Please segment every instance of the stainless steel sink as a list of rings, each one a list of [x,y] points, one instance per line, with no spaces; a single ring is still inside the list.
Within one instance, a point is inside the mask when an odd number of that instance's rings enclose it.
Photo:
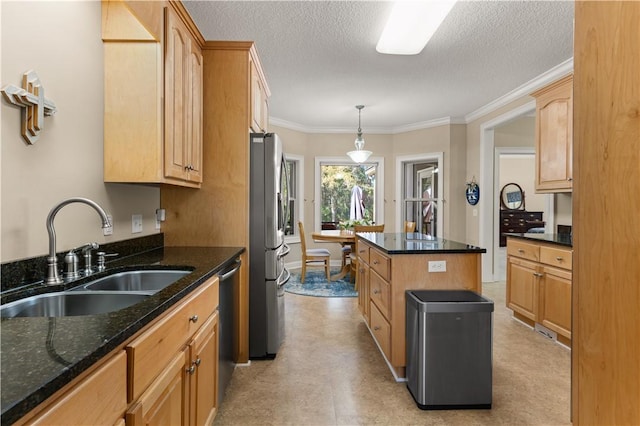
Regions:
[[[152,293],[138,292],[101,292],[80,291],[76,292],[60,292],[43,294],[29,297],[0,306],[0,317],[56,317],[71,316],[92,315],[116,311],[131,306],[144,300],[149,297]]]
[[[189,270],[137,270],[122,272],[104,277],[79,286],[74,290],[111,291],[142,291],[154,293],[159,291],[170,285],[185,276],[192,272]]]

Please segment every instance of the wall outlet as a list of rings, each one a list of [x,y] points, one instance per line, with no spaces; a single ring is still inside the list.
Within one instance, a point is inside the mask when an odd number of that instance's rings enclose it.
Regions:
[[[141,233],[143,230],[142,217],[144,217],[140,214],[136,214],[132,215],[132,233]]]
[[[428,264],[428,272],[446,272],[446,261],[429,261]]]
[[[111,225],[110,227],[103,228],[103,234],[104,236],[108,236],[113,234],[113,228],[114,224],[112,215],[111,214],[107,214],[107,217]]]

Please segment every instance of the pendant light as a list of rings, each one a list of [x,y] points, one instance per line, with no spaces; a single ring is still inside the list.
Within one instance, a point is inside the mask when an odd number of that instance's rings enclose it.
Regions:
[[[356,109],[358,109],[359,123],[357,133],[357,137],[355,141],[355,146],[356,150],[350,151],[346,153],[353,161],[357,163],[361,163],[367,160],[372,153],[371,151],[364,150],[365,141],[362,136],[361,121],[361,111],[364,107],[364,105],[356,105]]]

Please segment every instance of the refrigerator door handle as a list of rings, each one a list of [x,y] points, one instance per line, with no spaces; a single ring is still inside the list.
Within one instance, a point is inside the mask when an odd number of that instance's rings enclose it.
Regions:
[[[280,277],[278,277],[277,284],[278,287],[282,287],[283,286],[290,280],[291,276],[290,272],[285,268],[284,268],[282,273]],[[286,273],[286,277],[285,279],[281,279],[282,275],[285,275]]]
[[[278,258],[282,258],[289,254],[290,250],[290,248],[285,242],[283,245],[283,250],[278,256]]]

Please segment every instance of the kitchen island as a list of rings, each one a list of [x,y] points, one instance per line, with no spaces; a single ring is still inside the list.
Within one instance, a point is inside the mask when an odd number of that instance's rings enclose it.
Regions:
[[[357,270],[356,279],[359,296],[359,308],[372,335],[391,370],[396,380],[401,381],[405,379],[405,294],[406,290],[431,289],[471,290],[481,294],[481,254],[487,250],[474,246],[449,240],[436,238],[418,233],[356,233]]]
[[[108,263],[106,271],[71,283],[47,287],[39,283],[20,287],[17,291],[3,291],[2,303],[39,293],[65,290],[102,276],[128,270],[185,268],[191,270],[189,274],[143,301],[128,308],[103,314],[59,317],[35,317],[1,318],[1,364],[2,372],[1,393],[1,425],[14,423],[43,403],[58,397],[62,391],[67,390],[115,353],[122,352],[122,348],[167,312],[209,284],[214,277],[244,252],[244,248],[224,247],[162,247]],[[122,377],[109,379],[125,380],[124,372]]]

